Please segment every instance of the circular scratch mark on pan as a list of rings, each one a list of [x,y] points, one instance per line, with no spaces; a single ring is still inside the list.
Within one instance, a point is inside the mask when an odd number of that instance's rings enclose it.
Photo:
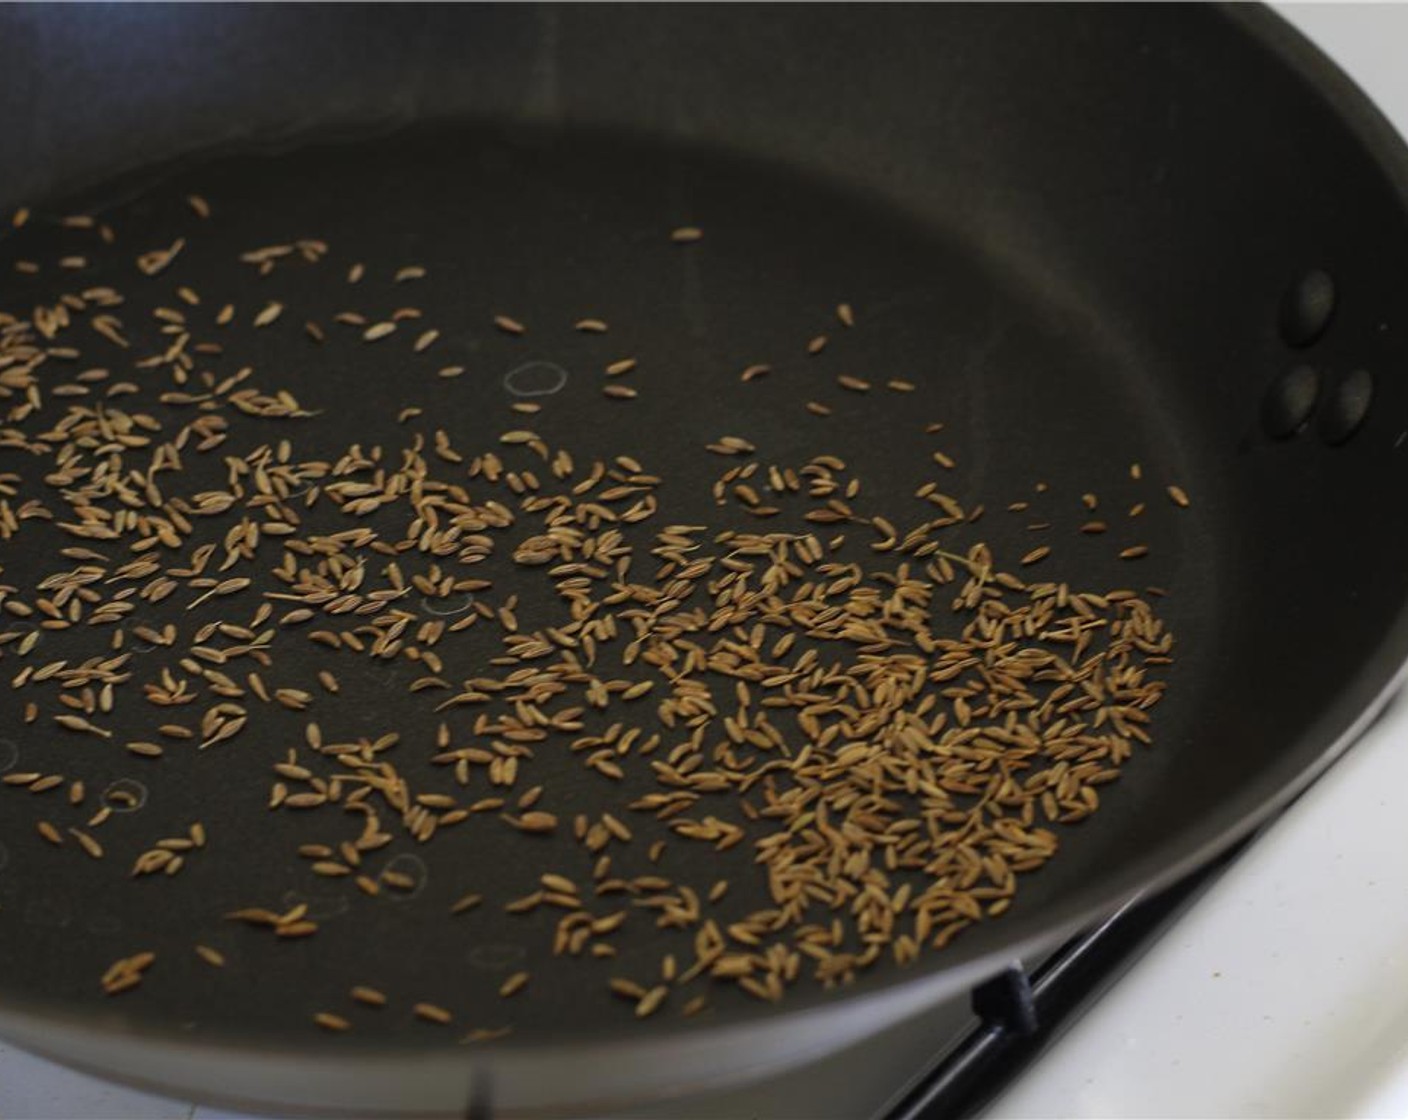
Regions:
[[[446,598],[434,598],[423,596],[421,600],[421,606],[427,613],[442,617],[462,614],[471,609],[476,599],[472,593],[466,593],[460,596],[453,596]]]
[[[428,867],[420,857],[409,854],[402,854],[391,859],[383,868],[379,878],[390,872],[409,877],[414,882],[410,888],[388,888],[384,882],[381,897],[398,902],[410,900],[420,894],[428,882],[429,876]]]
[[[476,946],[470,950],[466,959],[471,966],[486,971],[503,971],[526,959],[526,949],[520,945],[505,943],[489,943]]]
[[[113,782],[102,791],[101,803],[115,813],[134,812],[144,807],[148,797],[147,787],[141,782],[135,779],[123,778]]]
[[[155,632],[160,631],[161,627],[152,619],[142,616],[136,616],[130,620],[128,628],[126,645],[129,651],[135,654],[144,654],[152,651],[157,648],[156,644],[136,635],[135,631],[138,627]]]
[[[536,397],[553,395],[566,386],[570,374],[562,367],[546,360],[535,360],[520,365],[504,376],[503,384],[510,393],[520,397]]]
[[[14,768],[20,758],[20,750],[18,744],[9,738],[0,738],[0,773],[6,772]]]

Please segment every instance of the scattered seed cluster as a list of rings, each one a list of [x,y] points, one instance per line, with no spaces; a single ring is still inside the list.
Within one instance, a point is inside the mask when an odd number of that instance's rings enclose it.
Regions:
[[[130,756],[133,767],[159,766],[168,750],[242,749],[268,773],[268,810],[322,823],[327,839],[297,846],[312,872],[363,896],[414,889],[413,876],[366,860],[391,845],[433,853],[437,836],[473,827],[494,847],[570,835],[590,872],[544,866],[512,899],[463,894],[442,920],[471,922],[481,905],[558,914],[547,953],[609,960],[627,926],[687,931],[693,951],[663,954],[651,975],[614,976],[605,987],[643,1018],[668,1008],[697,1015],[720,985],[772,1002],[803,981],[839,985],[884,962],[902,966],[1010,907],[1022,877],[1057,853],[1059,827],[1087,818],[1147,730],[1174,643],[1149,605],[1133,590],[1093,592],[1013,574],[982,543],[953,552],[943,534],[982,515],[940,484],[958,465],[940,446],[914,468],[918,485],[907,508],[869,509],[862,479],[834,454],[777,462],[746,438],[725,432],[699,448],[700,465],[730,461],[711,485],[724,525],[673,523],[664,512],[668,482],[649,467],[649,446],[583,463],[527,426],[544,404],[519,400],[495,447],[461,447],[444,428],[416,429],[421,409],[403,410],[404,447],[348,445],[335,459],[305,459],[298,451],[299,426],[323,422],[284,389],[259,387],[253,367],[219,378],[202,370],[236,322],[274,334],[298,313],[278,302],[212,305],[178,280],[184,251],[213,209],[192,195],[196,230],[134,257],[139,273],[176,282],[174,304],[134,307],[113,287],[86,288],[21,314],[0,314],[0,449],[23,450],[32,469],[0,476],[0,540],[10,542],[39,520],[66,535],[54,572],[34,586],[0,585],[0,650],[22,719]],[[405,742],[398,731],[337,741],[314,718],[335,710],[347,659],[415,665],[404,703],[439,713],[433,742]],[[647,817],[669,833],[648,848],[654,864],[671,844],[750,849],[768,903],[740,914],[727,880],[616,874],[612,860]],[[135,853],[132,876],[176,875],[189,859],[239,858],[198,822]],[[351,310],[333,317],[369,345],[429,351],[440,335],[410,306],[373,318]],[[568,751],[596,795],[599,811],[562,816],[531,770],[535,756]],[[550,589],[558,617],[529,626],[480,566],[497,556]],[[274,909],[253,902],[225,917],[279,939],[317,938],[305,905]],[[41,841],[103,859],[104,806],[73,827],[38,821]],[[239,259],[261,275],[292,259],[317,265],[330,247],[311,239],[249,250]],[[321,651],[318,693],[280,683],[278,650],[296,645]],[[247,730],[266,707],[309,713],[301,742],[269,744]],[[357,983],[346,1007],[314,1014],[317,1026],[340,1033],[393,997]],[[3,785],[30,796],[66,788],[69,809],[86,814],[83,786],[59,774],[6,773]],[[34,645],[43,629],[91,633],[92,656],[40,663]],[[601,393],[624,405],[648,384],[633,356],[603,364]],[[101,978],[108,995],[137,988],[156,957],[144,951],[116,962]],[[224,450],[235,426],[276,420],[286,433],[245,453]],[[119,742],[107,725],[119,705],[149,711],[148,737]],[[456,656],[458,637],[491,630],[500,652],[486,664]],[[142,608],[172,598],[185,606],[185,625],[139,623]],[[128,358],[122,371],[89,364],[83,349],[95,334]],[[183,476],[192,460],[219,461],[222,484],[192,491]],[[404,995],[415,1016],[433,1025],[455,1024],[465,1013]],[[515,971],[498,988],[506,1009],[533,997],[531,972]],[[685,225],[667,234],[685,252],[705,251],[701,229]],[[333,533],[305,528],[306,512],[321,506],[342,519]],[[408,754],[433,762],[438,781],[414,778],[397,762]],[[164,341],[139,354],[128,325],[140,319]],[[80,216],[98,251],[114,243],[109,227]],[[844,331],[863,331],[863,319],[845,302],[833,311]],[[850,394],[874,393],[872,379],[847,373],[836,380]],[[786,515],[805,528],[766,532],[750,520]],[[502,313],[485,326],[522,337],[526,322]],[[586,316],[559,328],[606,335],[608,323]],[[1018,570],[1052,556],[1045,543],[1014,559]],[[212,967],[226,967],[223,953],[198,943],[191,950]],[[650,793],[623,795],[628,775],[649,777]],[[395,271],[396,283],[425,282],[423,267]],[[139,668],[131,656],[137,642],[159,655]],[[316,344],[328,329],[309,319],[300,330]],[[369,267],[357,262],[340,282],[359,285]],[[908,394],[916,383],[889,377],[883,389]],[[753,363],[740,376],[751,383],[773,370]],[[801,347],[818,355],[829,343],[820,333]],[[834,407],[808,400],[806,410],[825,418]],[[1167,486],[1173,505],[1190,505],[1185,491]]]

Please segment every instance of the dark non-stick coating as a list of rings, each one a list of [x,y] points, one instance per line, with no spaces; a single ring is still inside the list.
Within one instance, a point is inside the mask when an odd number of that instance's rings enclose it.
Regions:
[[[945,991],[1226,840],[1321,763],[1396,672],[1405,643],[1404,419],[1402,310],[1408,281],[1401,152],[1343,81],[1270,19],[1203,8],[862,7],[784,8],[10,9],[0,16],[0,96],[15,123],[0,134],[0,213],[21,202],[109,214],[134,250],[164,244],[193,227],[181,197],[199,190],[218,210],[182,259],[181,280],[217,299],[280,299],[299,308],[285,335],[240,333],[241,354],[331,419],[298,446],[404,443],[397,410],[418,404],[464,448],[489,443],[506,425],[504,375],[527,360],[552,360],[573,375],[533,426],[578,457],[630,453],[670,480],[669,520],[716,524],[701,445],[725,432],[746,437],[782,461],[828,451],[852,462],[876,502],[903,502],[927,469],[923,420],[941,420],[963,494],[991,509],[965,540],[986,539],[1010,565],[1038,540],[1004,505],[1030,499],[1054,549],[1046,574],[1092,589],[1159,584],[1178,653],[1153,733],[1091,821],[1063,833],[1060,858],[1024,883],[1013,908],[906,971],[875,969],[852,992]],[[542,956],[548,924],[485,912],[462,924],[441,920],[447,902],[471,887],[500,898],[526,891],[539,861],[481,827],[426,855],[426,886],[410,901],[370,903],[312,878],[289,854],[312,826],[260,817],[269,762],[301,734],[302,717],[267,722],[261,740],[145,765],[18,724],[12,709],[1,727],[25,769],[63,768],[93,785],[139,777],[147,806],[107,827],[117,848],[198,817],[246,856],[233,873],[190,867],[177,882],[135,882],[33,837],[34,809],[9,794],[0,810],[0,972],[7,1005],[38,1016],[88,1014],[97,973],[124,951],[165,948],[169,962],[143,991],[103,1010],[105,1025],[256,1048],[276,1040],[326,1057],[329,1041],[308,1037],[307,1018],[357,979],[438,1003],[484,1007],[484,1026],[515,1025],[508,1052],[632,1033],[628,1007],[580,997],[582,968],[608,975],[658,956],[659,942],[625,940],[619,968]],[[377,298],[392,300],[389,270],[411,263],[431,270],[415,301],[445,337],[422,362],[339,339],[321,349],[294,337],[302,317],[328,319],[344,302],[291,270],[252,282],[236,253],[300,236],[330,243],[329,268],[378,261]],[[396,703],[410,670],[348,667],[347,693],[319,719],[329,733],[430,735],[426,708]],[[233,905],[282,902],[289,890],[327,918],[317,946],[276,944],[218,920]],[[1331,326],[1311,347],[1290,346],[1278,320],[1285,291],[1314,268],[1335,280]],[[910,378],[921,388],[821,422],[800,409],[842,373],[863,370]],[[564,327],[583,313],[612,321],[612,344],[640,358],[648,391],[625,407],[601,400],[592,370],[619,353]],[[1302,362],[1321,374],[1321,407],[1292,439],[1271,439],[1264,425],[1267,391]],[[650,1042],[677,1031],[696,1043],[677,1081],[705,1074],[706,1037],[780,1012],[726,999],[700,1024],[651,1023]],[[601,804],[602,790],[566,758],[539,763],[557,812]],[[1341,382],[1359,368],[1372,375],[1373,400],[1361,429],[1334,441]],[[816,359],[801,350],[840,299],[858,307],[862,327]],[[75,234],[43,225],[0,240],[3,257],[48,255]],[[425,1053],[440,1037],[400,1012],[377,1053]],[[678,866],[746,883],[749,863],[698,850]],[[57,288],[4,273],[0,308],[25,309]],[[536,973],[531,998],[500,1008],[492,991],[524,959]],[[3,553],[5,582],[33,584],[47,556],[18,546]],[[1115,530],[1081,537],[1082,492],[1098,492]],[[786,1006],[846,1013],[846,997],[801,989]],[[232,967],[215,976],[188,953],[194,939],[226,951]],[[681,250],[665,234],[685,221],[706,229],[704,243]],[[493,331],[496,312],[530,321],[524,339]],[[761,359],[778,374],[744,387],[736,371]],[[1162,492],[1172,482],[1189,491],[1193,508],[1176,510]],[[285,433],[253,421],[245,447]],[[1135,542],[1152,553],[1133,565],[1114,553]],[[450,382],[433,376],[449,360],[471,371]],[[289,958],[312,960],[290,989]],[[224,1096],[278,1093],[219,1085]],[[144,290],[124,263],[123,290]],[[61,1034],[28,1040],[62,1051]]]

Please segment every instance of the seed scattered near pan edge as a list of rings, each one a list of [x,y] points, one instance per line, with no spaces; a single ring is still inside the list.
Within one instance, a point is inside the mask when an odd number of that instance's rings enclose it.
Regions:
[[[664,985],[658,985],[645,993],[636,1005],[635,1014],[637,1018],[645,1018],[656,1012],[664,1002],[669,994],[669,988]]]
[[[94,859],[102,859],[104,855],[104,848],[96,839],[82,830],[71,827],[67,830],[87,855]]]
[[[422,1002],[414,1005],[413,1012],[418,1018],[438,1024],[446,1024],[452,1021],[453,1015],[445,1008],[430,1003]]]
[[[368,986],[358,985],[351,989],[350,994],[352,999],[367,1006],[382,1007],[387,1003],[387,996],[379,990]]]
[[[350,1030],[351,1025],[349,1021],[342,1016],[329,1012],[318,1012],[313,1016],[313,1020],[319,1027],[332,1032],[345,1032]]]

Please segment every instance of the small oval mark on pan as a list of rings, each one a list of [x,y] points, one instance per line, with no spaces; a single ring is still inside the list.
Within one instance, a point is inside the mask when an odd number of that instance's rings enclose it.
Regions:
[[[471,609],[476,599],[472,593],[465,593],[460,596],[452,596],[445,598],[434,598],[423,596],[421,600],[421,606],[427,613],[438,616],[452,616],[462,614]]]
[[[157,648],[156,644],[146,640],[135,633],[138,628],[153,631],[161,630],[161,625],[148,617],[136,616],[131,619],[127,626],[126,648],[134,654],[145,654]]]
[[[520,397],[534,397],[554,395],[568,383],[569,375],[565,369],[555,363],[543,360],[533,360],[517,367],[504,376],[503,383],[510,393]]]
[[[1374,389],[1373,376],[1368,370],[1360,368],[1352,371],[1343,377],[1328,394],[1320,413],[1319,432],[1324,442],[1331,446],[1343,445],[1363,426],[1372,402]]]
[[[120,932],[123,927],[123,923],[117,916],[107,913],[98,913],[87,918],[85,927],[88,932],[99,935],[108,935]]]
[[[135,779],[123,778],[115,781],[106,787],[101,794],[101,803],[115,813],[134,812],[144,807],[148,796],[147,786]]]
[[[1299,365],[1280,375],[1267,391],[1262,403],[1262,423],[1267,435],[1274,439],[1286,439],[1296,434],[1306,425],[1315,409],[1321,390],[1321,377],[1319,371],[1307,365]]]
[[[1333,279],[1324,269],[1312,269],[1290,285],[1282,297],[1278,315],[1278,323],[1281,336],[1286,345],[1298,348],[1308,347],[1322,337],[1330,322],[1336,306],[1336,287]]]
[[[470,950],[466,958],[473,967],[487,971],[501,971],[519,963],[526,958],[526,949],[520,945],[504,943],[489,943],[476,946]]]
[[[427,865],[420,857],[410,854],[401,854],[388,861],[378,877],[382,879],[384,888],[387,887],[384,876],[389,872],[396,876],[405,876],[414,882],[410,887],[396,886],[392,889],[382,889],[381,898],[399,902],[406,901],[415,897],[422,892],[428,882],[429,874]]]
[[[68,905],[64,900],[55,898],[41,898],[29,901],[24,911],[24,920],[27,924],[40,928],[64,928],[71,924],[72,916]]]

